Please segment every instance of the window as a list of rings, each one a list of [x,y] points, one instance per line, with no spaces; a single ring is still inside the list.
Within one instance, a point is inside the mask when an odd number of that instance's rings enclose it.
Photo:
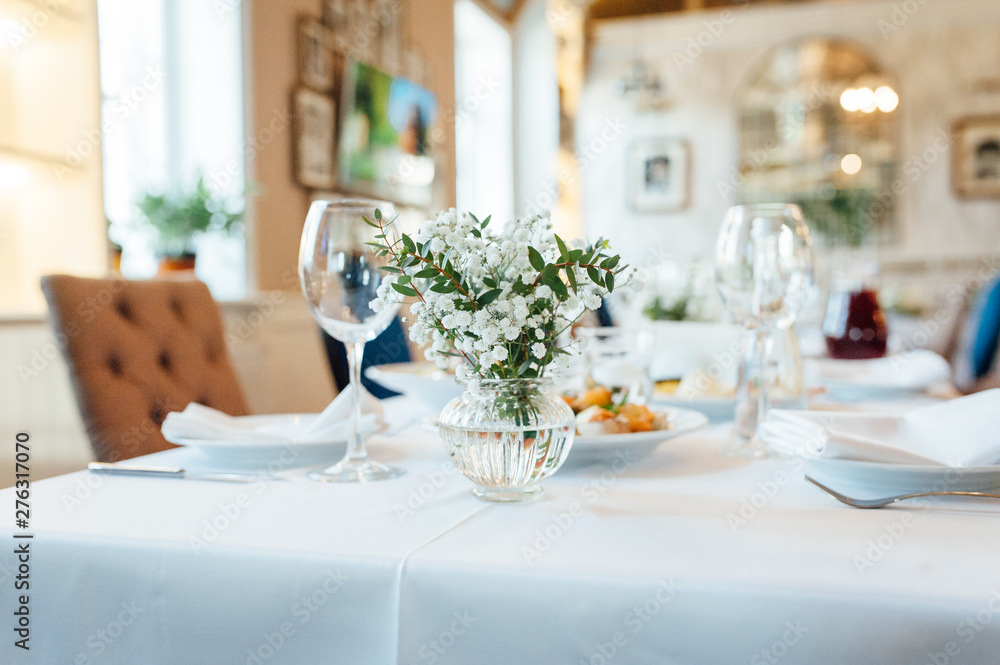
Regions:
[[[471,0],[459,0],[455,6],[455,69],[456,91],[455,128],[456,133],[457,201],[459,209],[469,210],[481,217],[492,214],[495,220],[502,222],[512,218],[514,213],[512,44],[510,33]]]
[[[200,173],[210,188],[227,197],[239,197],[244,190],[243,165],[243,116],[241,15],[239,2],[205,2],[201,0],[98,0],[101,72],[105,210],[111,223],[111,238],[123,246],[122,273],[129,277],[151,277],[157,269],[150,230],[132,223],[139,217],[134,203],[147,191],[193,188]],[[240,299],[246,292],[245,246],[243,237],[208,236],[199,239],[197,275],[209,285],[216,299]],[[239,164],[239,172],[234,174],[228,165]]]

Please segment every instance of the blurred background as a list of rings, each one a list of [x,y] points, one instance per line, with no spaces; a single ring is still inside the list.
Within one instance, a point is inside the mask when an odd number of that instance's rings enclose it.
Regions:
[[[876,283],[896,350],[926,346],[944,351],[963,305],[1000,265],[1000,4],[992,0],[716,1],[712,0],[0,0],[0,399],[4,432],[31,431],[38,477],[81,467],[91,455],[38,284],[44,274],[173,278],[193,269],[223,307],[229,346],[253,412],[318,412],[336,392],[319,337],[300,293],[295,263],[302,224],[312,199],[356,193],[393,200],[407,225],[453,205],[499,221],[550,209],[561,236],[607,237],[637,271],[636,290],[608,306],[618,320],[719,322],[724,317],[712,283],[711,257],[725,210],[736,203],[786,201],[801,205],[817,247],[817,291],[801,322],[818,329],[835,282]]]

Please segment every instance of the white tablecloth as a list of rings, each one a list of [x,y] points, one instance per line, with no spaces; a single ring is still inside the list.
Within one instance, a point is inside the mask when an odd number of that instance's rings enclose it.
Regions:
[[[14,490],[2,490],[0,575],[3,603],[1,663],[231,663],[484,664],[733,663],[985,663],[1000,657],[1000,506],[987,503],[948,503],[866,512],[842,506],[804,482],[796,461],[737,461],[717,454],[728,428],[719,426],[664,443],[652,457],[607,468],[564,469],[546,483],[545,498],[528,505],[490,505],[473,498],[470,483],[452,470],[434,436],[417,426],[370,445],[375,458],[404,465],[409,473],[399,480],[363,485],[324,485],[303,480],[301,468],[289,471],[290,481],[255,485],[73,474],[33,484],[30,598],[31,652],[14,648]],[[206,469],[212,465],[195,451],[181,449],[143,460]]]

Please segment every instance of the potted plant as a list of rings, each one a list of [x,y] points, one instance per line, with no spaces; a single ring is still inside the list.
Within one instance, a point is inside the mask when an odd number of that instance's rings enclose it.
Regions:
[[[194,240],[198,235],[208,232],[231,233],[243,220],[243,211],[232,212],[231,208],[223,198],[212,194],[204,181],[204,177],[199,177],[194,189],[186,192],[166,193],[147,193],[136,203],[144,219],[156,231],[156,245],[162,271],[194,270],[196,255]]]

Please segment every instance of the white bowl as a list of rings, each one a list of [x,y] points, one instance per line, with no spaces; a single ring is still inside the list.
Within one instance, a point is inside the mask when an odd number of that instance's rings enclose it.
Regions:
[[[365,373],[366,377],[393,391],[421,400],[439,410],[454,398],[462,394],[463,388],[455,379],[454,374],[438,369],[435,364],[427,362],[411,362],[374,366],[368,367]]]

